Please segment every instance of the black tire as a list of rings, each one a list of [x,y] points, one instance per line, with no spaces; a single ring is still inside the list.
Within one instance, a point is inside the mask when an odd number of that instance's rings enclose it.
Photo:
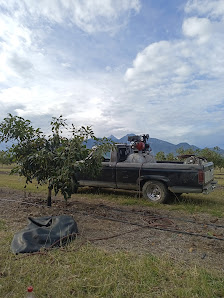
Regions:
[[[166,186],[166,185],[161,182],[157,181],[147,181],[143,186],[142,190],[143,196],[146,199],[151,202],[156,203],[164,203],[168,200],[169,194],[168,190]]]

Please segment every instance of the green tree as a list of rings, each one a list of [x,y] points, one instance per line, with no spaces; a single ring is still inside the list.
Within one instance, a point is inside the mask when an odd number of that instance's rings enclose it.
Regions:
[[[207,161],[209,161],[213,162],[215,167],[220,169],[221,170],[224,166],[224,158],[220,153],[219,154],[220,148],[217,146],[212,149],[207,148],[207,147],[203,149],[196,149],[195,151],[192,149],[191,148],[184,150],[183,147],[177,149],[176,152],[180,155],[179,157],[180,159],[182,154],[183,155],[193,154],[200,157],[204,157]],[[183,157],[182,159],[184,159]]]
[[[220,148],[217,146],[215,147],[213,148],[215,149],[213,149],[215,153],[215,163],[216,167],[220,169],[220,172],[221,170],[224,166],[224,156],[219,153],[220,152]]]
[[[0,142],[12,140],[15,142],[8,151],[13,157],[17,165],[13,168],[12,173],[18,173],[22,176],[26,176],[26,183],[31,183],[35,178],[39,185],[48,184],[48,192],[47,205],[51,206],[52,189],[56,196],[60,190],[66,201],[72,194],[77,191],[78,185],[77,176],[79,172],[87,172],[93,176],[100,172],[102,154],[110,150],[112,146],[110,141],[106,138],[101,139],[97,139],[92,131],[91,127],[82,127],[77,129],[73,124],[69,127],[65,119],[61,116],[59,118],[53,117],[51,123],[52,134],[46,136],[39,128],[35,129],[32,126],[30,121],[20,117],[9,114],[0,124]],[[90,137],[94,139],[97,145],[97,150],[88,150],[85,144]]]
[[[166,156],[166,160],[169,161],[175,161],[176,159],[173,153],[168,153]]]
[[[3,167],[3,164],[8,165],[13,163],[13,158],[11,154],[9,153],[11,152],[6,151],[2,151],[4,150],[0,151],[0,162],[2,165]]]
[[[192,148],[185,149],[182,147],[181,147],[177,149],[176,152],[178,155],[191,155],[196,154],[196,150],[195,152]]]
[[[200,155],[204,157],[209,161],[211,161],[213,162],[215,167],[219,168],[221,170],[224,166],[224,158],[219,152],[220,148],[218,147],[214,147],[214,149],[212,150],[208,148],[205,148],[200,151]]]
[[[159,151],[159,153],[158,151],[155,157],[157,161],[165,161],[166,159],[165,153],[163,151]]]
[[[184,155],[185,153],[185,151],[183,147],[179,147],[181,148],[176,149],[176,153],[179,155]]]

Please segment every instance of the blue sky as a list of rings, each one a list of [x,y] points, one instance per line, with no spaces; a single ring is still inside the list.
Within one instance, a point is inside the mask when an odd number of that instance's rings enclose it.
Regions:
[[[84,0],[36,0],[1,0],[0,5],[0,121],[10,112],[31,120],[35,126],[48,131],[51,117],[62,115],[76,125],[92,125],[94,132],[99,137],[113,135],[120,137],[128,133],[149,133],[150,136],[174,143],[186,142],[202,147],[224,146],[224,0],[218,0]]]

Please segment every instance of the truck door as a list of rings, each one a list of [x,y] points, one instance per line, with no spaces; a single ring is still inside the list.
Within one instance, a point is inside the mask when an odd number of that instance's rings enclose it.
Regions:
[[[116,178],[115,176],[116,172],[115,163],[107,162],[102,162],[102,168],[100,172],[96,177],[92,177],[91,175],[86,174],[79,177],[79,182],[81,186],[88,186],[103,187],[107,187],[116,188]]]
[[[97,177],[97,181],[102,184],[102,187],[109,187],[116,188],[116,178],[115,176],[116,172],[115,163],[107,162],[102,162],[102,169],[101,174]]]
[[[116,166],[116,172],[117,188],[130,189],[137,190],[139,189],[138,180],[140,175],[141,163],[134,163],[119,162]]]

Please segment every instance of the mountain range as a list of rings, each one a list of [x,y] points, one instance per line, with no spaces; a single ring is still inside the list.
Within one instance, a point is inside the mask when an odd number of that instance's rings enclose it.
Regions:
[[[185,142],[177,144],[177,145],[155,138],[149,138],[149,143],[151,148],[154,155],[161,151],[162,151],[166,154],[171,153],[176,154],[176,150],[180,148],[183,148],[184,150],[191,149],[195,150],[200,148],[194,145],[191,145]],[[119,139],[112,135],[107,138],[111,139],[113,142],[118,143],[127,143],[128,141],[128,136],[132,136],[136,134],[128,134]],[[94,140],[90,139],[89,139],[87,143],[87,148],[92,148],[93,145],[94,147]],[[224,155],[224,150],[222,149],[220,149],[219,153],[223,155]]]
[[[183,148],[185,150],[190,149],[190,148],[194,150],[198,149],[202,149],[198,147],[193,145],[189,145],[188,143],[180,143],[176,145],[156,138],[149,138],[149,143],[152,149],[152,151],[154,155],[161,151],[162,151],[166,154],[171,153],[176,154],[176,150],[179,148]],[[111,139],[113,142],[118,143],[127,143],[128,141],[128,136],[132,136],[136,134],[128,134],[119,139],[112,135],[107,138]],[[94,147],[95,142],[93,139],[89,139],[87,143],[87,148],[91,149],[93,145]],[[7,144],[2,143],[0,143],[0,150],[6,150],[6,145]],[[219,153],[223,155],[224,155],[224,150],[220,149]],[[9,147],[13,144],[12,143],[8,144],[7,143],[8,147]]]

